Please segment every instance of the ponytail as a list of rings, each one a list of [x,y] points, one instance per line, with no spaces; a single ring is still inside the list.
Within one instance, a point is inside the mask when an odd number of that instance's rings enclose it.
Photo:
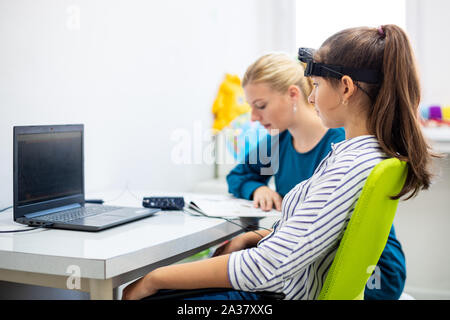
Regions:
[[[391,157],[395,157],[408,163],[408,173],[404,187],[394,198],[398,199],[410,193],[409,199],[417,195],[420,189],[428,189],[431,182],[431,174],[427,169],[431,163],[430,148],[423,135],[417,116],[417,112],[421,97],[421,89],[414,56],[409,39],[403,30],[395,25],[387,25],[383,27],[385,35],[385,45],[382,69],[384,79],[369,117],[369,130],[375,133],[384,152]]]

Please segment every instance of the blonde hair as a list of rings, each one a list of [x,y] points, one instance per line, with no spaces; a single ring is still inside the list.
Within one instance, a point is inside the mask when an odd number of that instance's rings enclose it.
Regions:
[[[261,57],[251,65],[248,68],[243,79],[242,86],[244,87],[248,84],[266,83],[271,89],[281,93],[285,93],[291,85],[297,85],[300,89],[303,95],[305,103],[309,105],[308,98],[313,88],[311,79],[304,76],[305,65],[297,60],[284,53],[270,53]]]

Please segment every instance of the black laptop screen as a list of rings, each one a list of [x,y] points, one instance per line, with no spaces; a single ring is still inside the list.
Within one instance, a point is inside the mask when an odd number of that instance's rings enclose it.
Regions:
[[[23,134],[17,135],[17,155],[18,177],[18,205],[21,206],[82,194],[83,190],[83,174],[82,131],[76,131],[74,132],[62,132]]]

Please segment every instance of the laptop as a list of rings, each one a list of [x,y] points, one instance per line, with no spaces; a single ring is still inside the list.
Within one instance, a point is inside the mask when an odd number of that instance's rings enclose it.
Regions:
[[[14,158],[13,162],[14,172],[14,221],[31,226],[38,226],[52,228],[86,231],[98,231],[154,215],[160,209],[146,208],[135,208],[85,204],[84,175],[84,125],[28,126],[15,126],[13,132]]]

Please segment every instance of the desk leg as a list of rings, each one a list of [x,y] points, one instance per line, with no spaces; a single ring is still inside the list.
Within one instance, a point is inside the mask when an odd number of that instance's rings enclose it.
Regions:
[[[89,288],[91,300],[113,300],[114,298],[114,290],[112,282],[112,279],[102,280],[94,279],[90,279],[89,282]]]

